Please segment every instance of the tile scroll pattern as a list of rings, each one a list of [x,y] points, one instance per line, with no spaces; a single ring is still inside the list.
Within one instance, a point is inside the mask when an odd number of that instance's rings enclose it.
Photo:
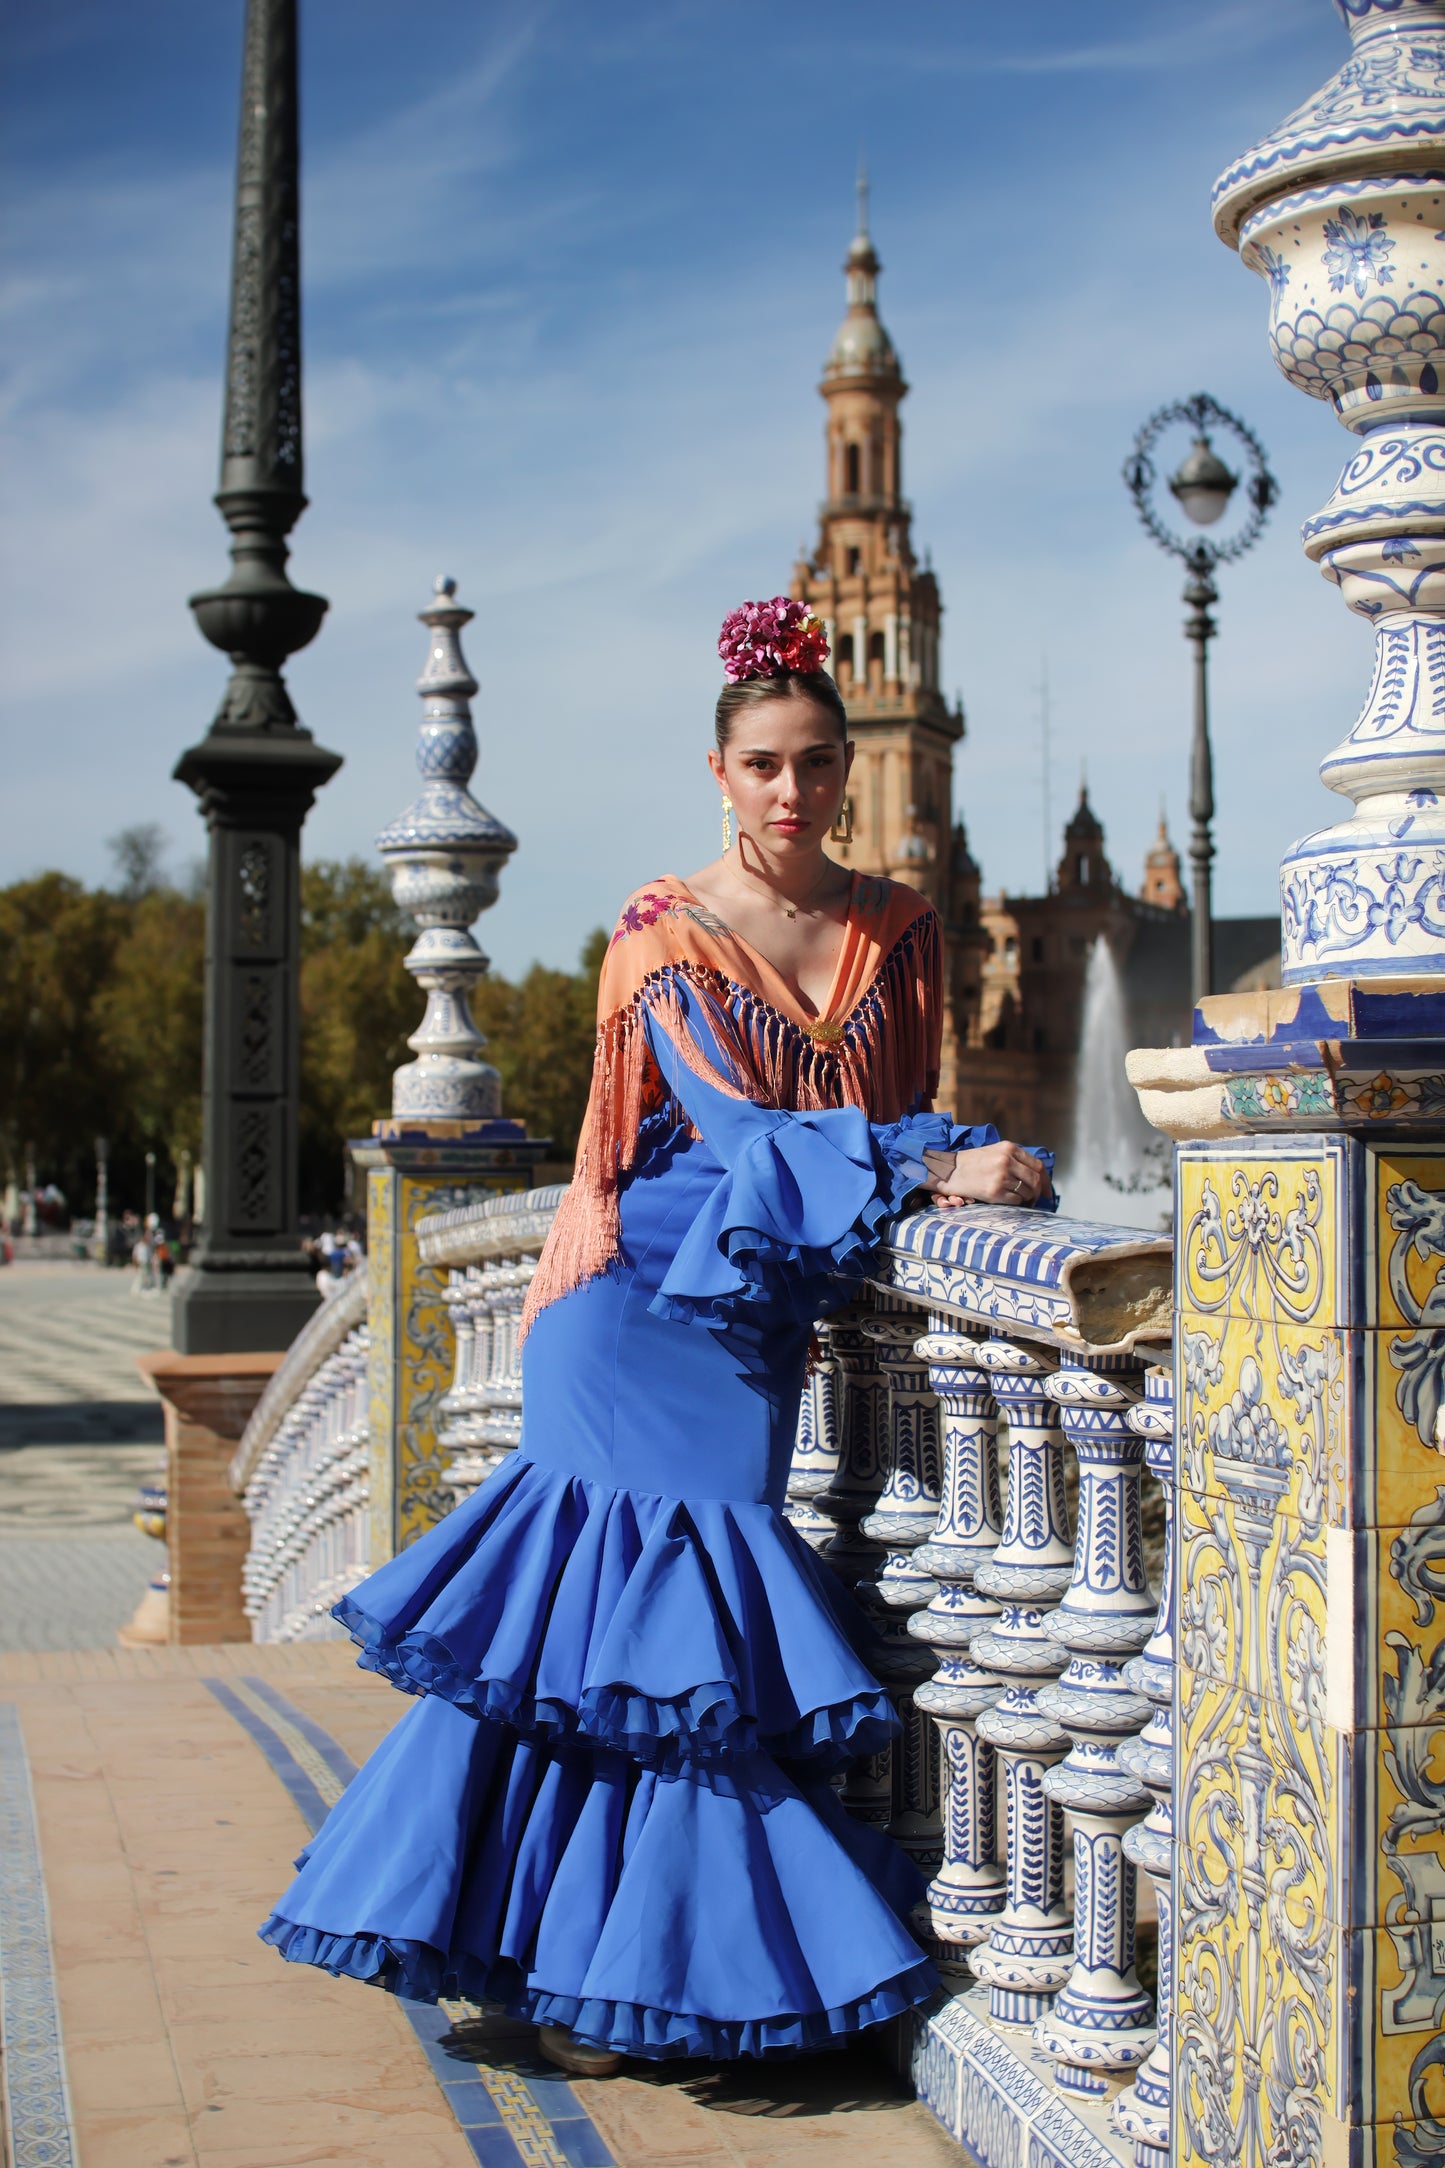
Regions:
[[[451,1999],[436,2005],[400,2002],[481,2168],[612,2168],[613,2157],[567,2081],[450,2055],[446,2042],[457,2027],[473,2023],[483,2014],[471,2003]],[[356,1766],[327,1732],[261,1677],[207,1678],[208,1689],[257,1744],[313,1833],[356,1771]],[[51,2160],[70,2168],[71,2153],[16,2156],[15,2168],[47,2168]],[[0,1773],[4,1768],[4,1704],[0,1704]]]
[[[46,1894],[26,1749],[15,1703],[0,1701],[0,2049],[3,2053],[3,2156],[12,2168],[76,2168],[78,2157],[67,2079]]]
[[[1176,2160],[1303,2164],[1332,2157],[1404,2168],[1445,2165],[1445,1424],[1445,1150],[1335,1137],[1182,1146],[1178,1161],[1179,1282],[1177,1496],[1179,1574]]]

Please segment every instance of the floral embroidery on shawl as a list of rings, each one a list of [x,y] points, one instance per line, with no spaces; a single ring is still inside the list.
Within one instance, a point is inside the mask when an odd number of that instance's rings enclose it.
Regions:
[[[718,937],[732,938],[732,930],[723,920],[696,903],[650,890],[642,890],[627,902],[620,916],[609,946],[613,946],[631,935],[645,931],[666,915],[674,914],[691,920],[706,931]]]
[[[522,1334],[540,1310],[608,1268],[620,1249],[619,1190],[636,1163],[643,1120],[667,1106],[670,1096],[648,1046],[643,1011],[653,1009],[685,1061],[726,1092],[790,1112],[854,1105],[884,1124],[930,1106],[937,1086],[942,1022],[942,947],[938,918],[925,898],[900,883],[856,876],[827,1013],[807,1020],[778,972],[669,876],[636,892],[623,908],[603,965],[592,1085],[572,1184],[557,1214],[528,1293]],[[683,1019],[677,984],[680,977],[705,1000],[718,1062],[704,1055]]]

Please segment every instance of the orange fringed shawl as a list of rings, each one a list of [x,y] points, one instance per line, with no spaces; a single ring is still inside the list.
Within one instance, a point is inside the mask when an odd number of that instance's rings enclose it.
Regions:
[[[668,875],[635,892],[623,909],[601,970],[592,1085],[573,1179],[543,1249],[520,1324],[523,1336],[539,1311],[608,1267],[619,1253],[619,1186],[634,1166],[643,1119],[663,1106],[669,1094],[648,1046],[642,1012],[655,1007],[691,1066],[702,1062],[678,1016],[673,980],[681,974],[707,995],[721,1027],[719,1045],[732,1074],[711,1080],[761,1105],[793,1111],[852,1105],[885,1124],[931,1104],[938,1080],[942,1016],[942,950],[937,916],[924,896],[899,883],[855,875],[843,941],[824,1010],[809,1019],[781,976],[763,956],[694,899],[678,878]]]

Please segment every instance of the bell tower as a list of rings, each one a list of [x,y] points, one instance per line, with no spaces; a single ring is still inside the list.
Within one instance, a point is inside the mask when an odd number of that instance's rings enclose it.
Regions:
[[[826,404],[826,488],[814,551],[795,565],[790,591],[824,622],[832,653],[831,665],[847,708],[857,752],[852,782],[853,840],[837,854],[862,871],[903,879],[928,894],[946,918],[952,847],[951,780],[953,746],[964,733],[962,710],[951,710],[939,689],[940,597],[933,570],[916,562],[911,535],[911,509],[902,492],[902,436],[899,407],[908,387],[877,308],[879,262],[869,230],[867,176],[859,171],[858,228],[844,264],[848,307],[823,369],[820,392]]]
[[[856,753],[850,788],[853,839],[829,844],[839,858],[863,872],[902,880],[927,895],[940,913],[946,939],[943,1104],[957,1096],[961,1050],[979,1043],[984,934],[980,925],[978,869],[952,816],[952,755],[965,730],[961,706],[951,710],[939,687],[941,601],[932,566],[916,562],[911,535],[911,508],[903,494],[900,404],[909,389],[877,308],[879,262],[869,230],[867,176],[859,170],[858,228],[844,263],[848,307],[824,366],[819,390],[826,404],[826,486],[815,548],[795,564],[790,589],[824,623]]]

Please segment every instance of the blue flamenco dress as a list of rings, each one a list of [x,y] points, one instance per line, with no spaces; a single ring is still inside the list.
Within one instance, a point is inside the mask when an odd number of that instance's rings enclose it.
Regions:
[[[330,1813],[261,1934],[285,1955],[419,1999],[464,1995],[640,2057],[778,2055],[825,2047],[933,1998],[937,1975],[905,1924],[922,1880],[890,1840],[847,1816],[829,1779],[894,1736],[898,1721],[868,1662],[871,1628],[781,1514],[812,1322],[849,1299],[875,1253],[880,1225],[927,1176],[921,1153],[995,1140],[930,1112],[878,1124],[853,1105],[786,1113],[716,1087],[715,997],[680,979],[671,1011],[645,1010],[647,1049],[666,1087],[644,1121],[620,1203],[616,1262],[538,1313],[525,1345],[522,1444],[471,1498],[337,1605],[368,1665],[418,1697]]]

